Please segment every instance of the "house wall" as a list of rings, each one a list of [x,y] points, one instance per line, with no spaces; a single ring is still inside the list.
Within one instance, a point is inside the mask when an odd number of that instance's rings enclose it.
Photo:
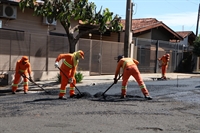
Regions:
[[[188,41],[188,36],[186,37],[181,41],[179,42],[185,45],[187,47],[190,45]]]
[[[134,36],[134,33],[133,36],[135,37],[148,39],[151,39],[151,32],[148,32],[140,35]]]
[[[58,20],[57,23],[54,27],[54,25],[48,25],[43,23],[43,17],[41,16],[33,16],[33,9],[26,8],[24,12],[22,12],[17,6],[17,18],[15,19],[0,18],[1,21],[2,19],[2,28],[5,29],[18,30],[23,31],[29,33],[47,34],[48,34],[49,31],[57,33],[61,33],[64,34],[66,33],[64,29]],[[78,24],[78,21],[76,21],[72,20],[71,25],[72,23],[72,27]]]
[[[162,28],[154,28],[156,29],[152,29],[152,34],[151,39],[155,40],[159,40],[168,41],[170,40],[170,31],[169,33],[166,29]]]

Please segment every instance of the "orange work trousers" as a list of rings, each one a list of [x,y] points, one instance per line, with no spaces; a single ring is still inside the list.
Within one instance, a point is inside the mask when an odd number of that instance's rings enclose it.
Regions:
[[[67,75],[65,75],[61,72],[60,71],[61,81],[61,85],[60,90],[59,97],[63,97],[66,93],[66,87],[68,84],[68,78],[69,76],[66,72],[65,74]],[[75,90],[76,80],[73,76],[73,83],[70,83],[70,88],[69,92],[70,96],[74,95],[75,94]]]
[[[161,69],[162,71],[162,78],[166,78],[166,75],[167,65],[162,65]]]
[[[137,65],[134,64],[134,65],[129,66],[125,68],[124,69],[123,75],[122,88],[122,95],[126,95],[128,80],[130,76],[133,76],[138,84],[144,96],[148,96],[149,94],[149,93],[145,85],[138,69]]]
[[[21,79],[21,75],[19,73],[15,73],[15,77],[13,82],[12,89],[13,92],[16,92],[18,87],[18,83],[19,83]],[[28,87],[28,79],[26,78],[23,78],[24,86],[23,84],[24,90],[24,92],[27,92],[29,88]],[[26,76],[27,77],[28,74],[26,73],[24,73]]]

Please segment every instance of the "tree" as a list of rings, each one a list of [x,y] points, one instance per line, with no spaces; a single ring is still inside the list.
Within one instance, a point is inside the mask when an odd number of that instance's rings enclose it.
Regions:
[[[194,42],[194,45],[193,52],[196,56],[200,56],[200,35],[197,37],[196,38]]]
[[[57,20],[59,20],[61,24],[64,28],[69,41],[69,52],[71,53],[75,51],[75,47],[78,41],[81,36],[88,33],[92,33],[94,31],[98,31],[102,34],[107,30],[109,30],[113,32],[117,32],[121,30],[122,30],[122,24],[120,23],[121,17],[117,16],[116,14],[113,18],[113,13],[109,11],[108,7],[102,11],[102,6],[98,12],[96,10],[96,5],[92,2],[88,2],[88,0],[73,0],[75,1],[67,0],[46,0],[42,1],[30,0],[21,0],[19,4],[20,9],[24,12],[25,8],[30,8],[34,9],[34,15],[38,16],[42,16],[50,18]],[[79,30],[80,24],[77,25],[73,27],[71,27],[71,20],[79,20],[83,23],[80,25],[84,25],[92,27],[91,28],[80,33],[79,32]],[[76,36],[75,37],[75,33],[78,33]]]

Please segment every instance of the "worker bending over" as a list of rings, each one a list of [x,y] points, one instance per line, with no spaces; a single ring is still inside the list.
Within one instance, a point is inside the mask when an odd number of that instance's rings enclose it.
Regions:
[[[120,68],[124,69],[123,70],[123,75],[122,79],[123,79],[122,83],[121,94],[121,98],[126,98],[127,86],[128,80],[130,76],[133,76],[137,82],[143,94],[146,99],[150,100],[152,99],[144,83],[140,73],[137,66],[139,63],[138,61],[132,58],[125,58],[122,56],[118,56],[118,61],[116,62],[118,62],[116,70],[114,79],[114,83],[117,83],[117,76],[118,76],[120,72]]]
[[[166,79],[164,80],[168,79],[166,77],[166,73],[169,62],[170,56],[169,54],[167,54],[163,55],[160,59],[159,57],[158,60],[161,61],[160,68],[161,66],[162,75],[161,79]]]
[[[17,61],[15,71],[15,75],[12,87],[12,93],[15,94],[17,90],[18,86],[18,82],[19,83],[21,79],[21,75],[23,77],[24,85],[24,94],[27,94],[28,88],[28,81],[27,77],[28,78],[27,76],[29,75],[29,79],[32,83],[31,72],[31,64],[30,64],[27,56],[23,56],[20,60]]]
[[[78,51],[73,53],[62,54],[58,55],[57,59],[55,61],[55,67],[59,67],[59,62],[61,59],[65,59],[64,60],[60,68],[61,69],[60,73],[61,79],[61,84],[60,88],[59,99],[67,99],[63,96],[66,94],[66,87],[69,82],[70,84],[70,89],[69,93],[71,98],[75,96],[75,89],[76,81],[75,77],[76,69],[78,65],[80,57],[82,59],[84,59],[84,52],[81,50]]]

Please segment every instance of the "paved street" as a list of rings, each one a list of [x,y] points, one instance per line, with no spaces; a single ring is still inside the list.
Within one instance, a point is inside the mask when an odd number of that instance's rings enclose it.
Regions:
[[[142,74],[143,78],[150,93],[154,100],[145,100],[136,82],[131,78],[128,85],[128,94],[126,99],[120,99],[121,81],[111,87],[106,93],[106,97],[94,97],[95,94],[104,92],[113,82],[113,75],[88,77],[86,76],[82,83],[77,84],[77,88],[84,94],[91,94],[80,98],[69,98],[69,94],[67,92],[67,100],[58,100],[59,85],[53,81],[42,81],[36,82],[52,93],[48,94],[39,88],[30,84],[30,90],[28,94],[23,94],[23,90],[14,95],[10,92],[0,93],[0,133],[53,133],[57,132],[62,133],[98,133],[105,132],[118,133],[125,132],[130,133],[134,132],[141,133],[151,132],[174,133],[199,133],[200,129],[199,125],[200,121],[200,80],[199,75],[194,74],[190,75],[186,74],[170,74],[170,80],[162,81],[154,81],[150,78],[157,75]],[[10,89],[5,87],[4,87],[4,89]]]

